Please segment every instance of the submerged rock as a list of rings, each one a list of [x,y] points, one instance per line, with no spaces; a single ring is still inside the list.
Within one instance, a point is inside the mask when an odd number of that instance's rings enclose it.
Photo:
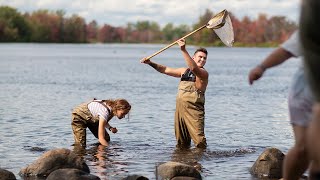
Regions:
[[[166,162],[168,163],[161,164],[161,165],[157,167],[157,176],[160,176],[162,180],[163,179],[170,179],[174,178],[179,179],[183,178],[186,179],[186,178],[191,180],[192,179],[202,179],[202,178],[199,172],[193,167],[192,166],[177,162]]]
[[[19,175],[22,176],[29,176],[46,177],[52,172],[58,169],[71,168],[73,168],[81,170],[85,172],[90,173],[89,167],[87,165],[83,159],[79,157],[74,153],[71,150],[62,148],[63,149],[56,149],[46,152],[41,156],[34,162],[26,167],[20,170]]]

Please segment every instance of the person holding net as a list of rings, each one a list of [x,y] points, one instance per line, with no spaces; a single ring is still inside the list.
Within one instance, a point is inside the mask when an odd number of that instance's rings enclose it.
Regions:
[[[205,92],[207,87],[209,74],[204,67],[205,63],[206,65],[208,51],[204,48],[197,49],[192,57],[189,54],[186,49],[186,44],[185,39],[181,39],[177,41],[179,45],[184,59],[186,63],[187,67],[173,68],[158,64],[152,61],[147,57],[142,59],[141,63],[147,64],[156,70],[161,73],[181,79],[179,85],[176,101],[175,124],[174,122],[176,141],[177,139],[177,147],[183,147],[181,148],[189,147],[192,139],[196,147],[201,148],[206,148],[207,145],[204,130],[205,111],[204,107],[205,101]]]
[[[231,19],[227,10],[223,10],[211,18],[207,23],[158,51],[151,55],[142,59],[140,63],[148,64],[159,72],[174,77],[180,78],[179,88],[176,101],[175,124],[175,133],[178,147],[189,147],[192,139],[196,147],[203,148],[207,147],[206,139],[204,133],[204,117],[205,113],[204,108],[205,99],[204,95],[207,87],[209,74],[204,68],[207,59],[208,51],[204,48],[200,48],[195,51],[193,56],[191,57],[187,51],[185,39],[195,33],[205,28],[212,29],[213,31],[227,47],[232,47],[234,40],[233,26],[232,25]],[[181,49],[182,54],[187,65],[187,67],[177,68],[172,68],[152,62],[150,59],[176,44],[177,42]]]

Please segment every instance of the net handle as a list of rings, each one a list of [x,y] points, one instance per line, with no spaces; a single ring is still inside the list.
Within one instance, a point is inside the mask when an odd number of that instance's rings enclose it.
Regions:
[[[217,29],[221,27],[225,24],[225,19],[228,14],[229,13],[225,10],[222,11],[214,16],[215,17],[212,17],[208,23],[189,33],[181,38],[177,40],[165,47],[161,49],[155,53],[147,57],[146,59],[150,59],[155,56],[159,54],[165,50],[171,47],[177,43],[180,39],[183,39],[190,36],[191,35],[201,30],[206,27],[212,29]]]
[[[186,38],[195,33],[206,27],[208,25],[203,25],[203,26],[193,31],[179,39],[165,47],[161,49],[155,53],[147,57],[146,59],[150,59],[155,56],[159,54],[169,48],[176,44],[180,39],[182,39]]]

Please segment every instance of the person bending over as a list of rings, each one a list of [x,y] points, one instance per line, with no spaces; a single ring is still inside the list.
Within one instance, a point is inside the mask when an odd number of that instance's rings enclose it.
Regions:
[[[110,126],[109,122],[115,115],[119,119],[123,118],[128,114],[131,109],[131,105],[129,104],[127,100],[123,99],[109,100],[98,100],[94,99],[94,100],[81,104],[75,107],[72,112],[72,121],[71,123],[74,137],[75,145],[80,145],[86,147],[86,128],[88,128],[99,141],[102,145],[107,146],[109,145],[110,137],[106,130],[107,129],[113,133],[117,133],[117,128]]]

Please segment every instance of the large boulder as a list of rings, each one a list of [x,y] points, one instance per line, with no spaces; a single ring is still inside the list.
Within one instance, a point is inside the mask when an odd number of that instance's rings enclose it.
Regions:
[[[29,176],[46,177],[52,172],[58,169],[71,168],[73,168],[81,170],[85,172],[90,173],[89,167],[87,165],[84,160],[71,151],[72,150],[61,148],[63,149],[57,149],[51,150],[46,152],[34,162],[26,167],[20,170],[19,175],[22,176]]]
[[[50,174],[46,179],[47,180],[82,180],[100,180],[100,178],[94,175],[92,175],[86,172],[82,171],[78,169],[72,169],[69,168],[65,169],[60,169],[56,170],[51,173]]]
[[[282,178],[282,164],[285,156],[279,149],[275,148],[267,148],[258,158],[253,165],[250,170],[252,174],[260,178],[264,177],[271,178],[278,178],[276,179]]]
[[[177,178],[182,176],[183,177],[189,177],[192,179],[198,179],[198,180],[202,179],[201,174],[193,167],[192,166],[177,162],[170,162],[172,161],[165,163],[157,167],[157,173],[158,178],[160,175],[160,179],[171,179],[176,177]]]
[[[16,180],[16,179],[15,175],[11,172],[7,170],[0,168],[0,180]]]

